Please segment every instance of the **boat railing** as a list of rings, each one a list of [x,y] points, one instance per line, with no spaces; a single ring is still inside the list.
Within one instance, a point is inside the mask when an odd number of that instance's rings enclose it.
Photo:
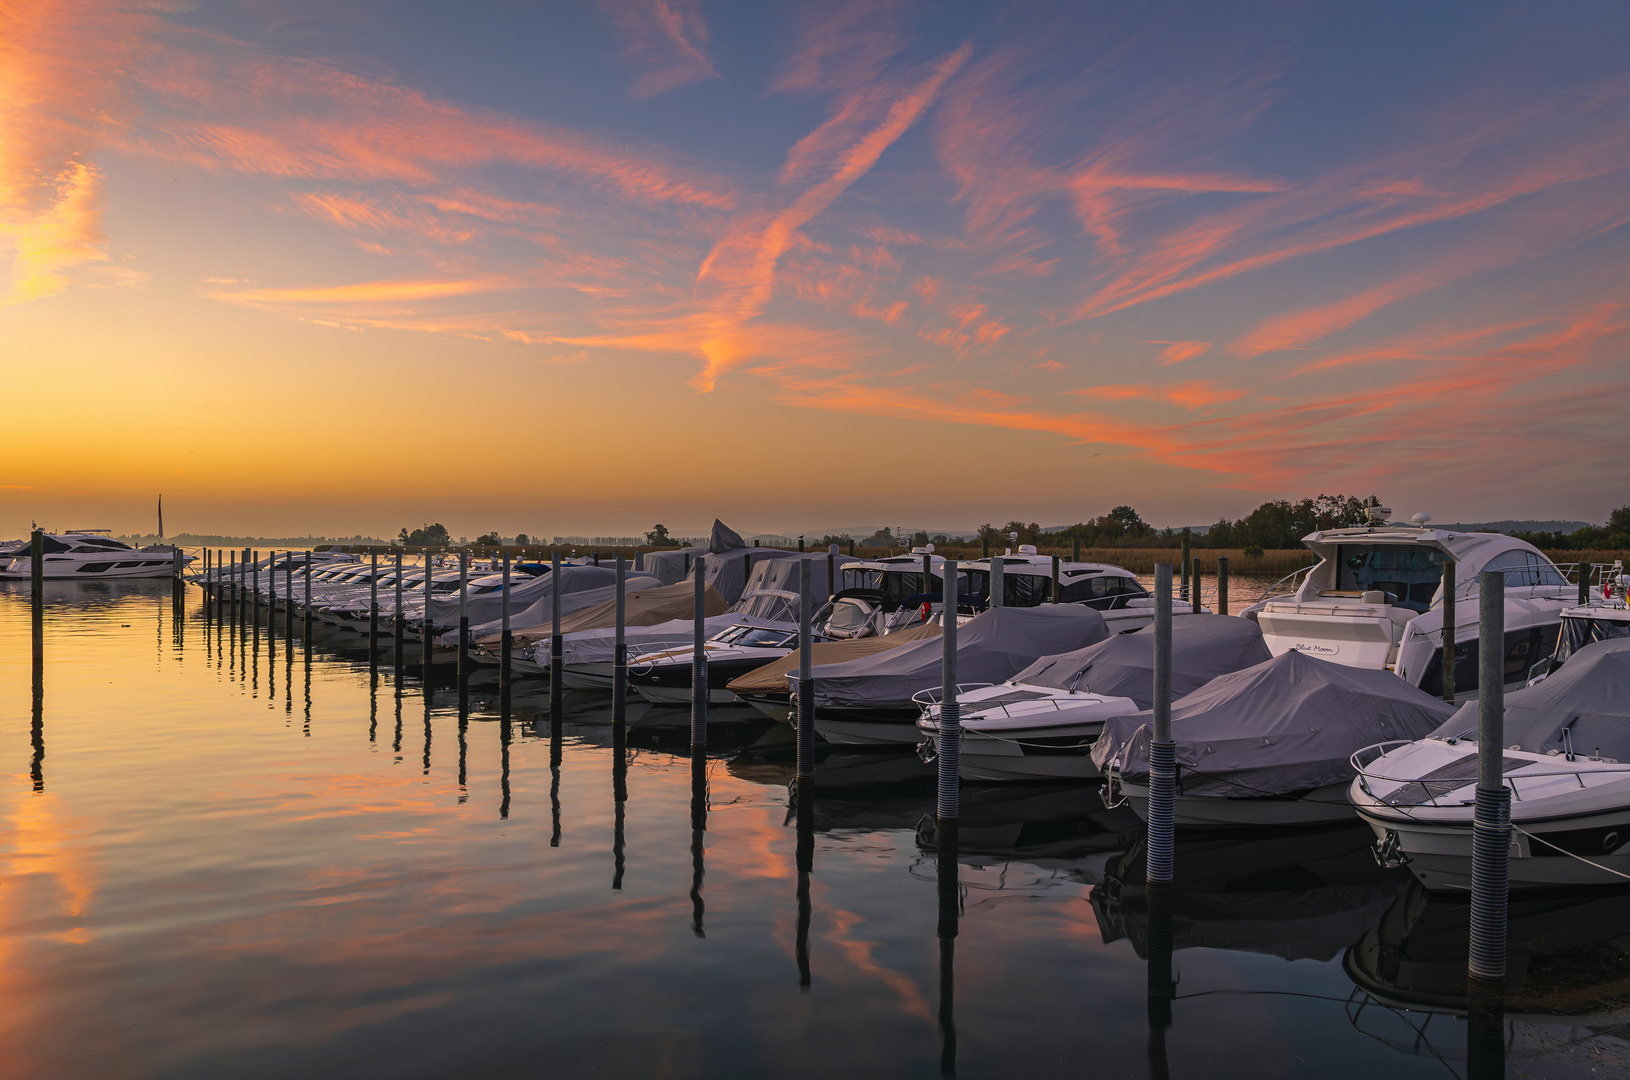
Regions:
[[[1072,698],[1068,697],[1040,697],[1028,698],[1017,701],[1000,702],[987,706],[982,702],[975,701],[963,703],[962,722],[982,719],[998,714],[1011,719],[1015,714],[1009,710],[1011,706],[1026,706],[1025,712],[1050,710],[1061,713],[1081,704],[1084,699],[1080,696]]]
[[[1365,747],[1351,755],[1349,760],[1365,793],[1379,802],[1386,804],[1386,798],[1375,793],[1370,786],[1370,781],[1390,782],[1401,786],[1391,794],[1408,786],[1419,785],[1427,803],[1434,807],[1440,807],[1439,798],[1477,783],[1477,777],[1396,777],[1374,771],[1369,766],[1394,749],[1412,744],[1410,740],[1392,740]],[[1519,781],[1537,780],[1568,776],[1575,778],[1580,788],[1587,787],[1582,776],[1587,772],[1593,775],[1630,773],[1630,764],[1622,764],[1613,759],[1598,757],[1584,759],[1595,767],[1588,769],[1547,769],[1540,771],[1527,771],[1535,762],[1517,766],[1524,770],[1519,777],[1514,771],[1504,771],[1502,780],[1510,785],[1514,799],[1521,801]],[[1457,807],[1470,804],[1459,798],[1453,805]]]
[[[936,686],[918,692],[912,695],[912,701],[926,709],[941,704],[943,697],[943,686]],[[957,691],[959,695],[974,690],[986,688],[997,684],[987,682],[976,683],[957,683]]]

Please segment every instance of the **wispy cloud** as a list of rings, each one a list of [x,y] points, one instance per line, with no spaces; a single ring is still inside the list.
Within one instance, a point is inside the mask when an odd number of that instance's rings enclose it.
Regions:
[[[706,51],[709,30],[697,0],[599,0],[599,6],[610,14],[625,37],[630,58],[647,70],[631,86],[630,95],[638,99],[648,98],[698,81],[720,77]]]

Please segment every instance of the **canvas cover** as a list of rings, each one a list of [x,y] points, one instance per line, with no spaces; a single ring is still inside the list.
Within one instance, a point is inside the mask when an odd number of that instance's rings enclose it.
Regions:
[[[1151,624],[1131,633],[1115,635],[1081,650],[1042,658],[1014,676],[1012,682],[1129,698],[1142,709],[1152,708],[1154,628]],[[1199,689],[1214,678],[1258,664],[1272,658],[1256,622],[1239,617],[1202,613],[1174,615],[1172,631],[1172,692],[1174,699]]]
[[[1042,656],[1074,650],[1107,638],[1108,632],[1100,612],[1080,605],[1047,605],[1031,608],[997,608],[986,611],[958,628],[958,683],[1000,683]],[[814,668],[816,708],[909,708],[912,694],[941,685],[942,646],[937,637],[839,664],[820,665]]]
[[[799,565],[808,562],[811,570],[812,611],[818,610],[828,600],[828,552],[811,553],[777,552],[780,557],[768,558],[766,549],[750,549],[751,569],[734,608],[740,612],[762,618],[790,617],[781,614],[788,611],[795,622],[800,580]],[[829,557],[836,569],[857,560],[844,554],[834,554]]]
[[[512,576],[510,592],[511,625],[525,625],[517,622],[517,614],[542,601],[543,618],[548,618],[550,598],[557,587],[554,573],[547,572],[537,577]],[[589,565],[561,565],[558,586],[562,596],[615,584],[615,569],[614,564],[600,567]],[[503,599],[501,590],[469,597],[468,609],[471,626],[501,620]],[[432,594],[431,615],[434,625],[456,627],[459,619],[459,595],[456,591]],[[641,576],[641,584],[656,584],[649,576]]]
[[[912,642],[929,638],[938,639],[942,630],[936,623],[925,623],[889,635],[857,639],[813,643],[811,650],[812,664],[817,666],[837,664],[897,648]],[[801,653],[795,649],[784,657],[772,661],[731,681],[727,688],[734,692],[786,692],[788,688],[787,676],[797,677]]]
[[[688,582],[625,591],[625,627],[649,626],[674,620],[692,618],[694,610],[694,586]],[[561,633],[565,635],[584,630],[615,627],[615,598],[614,594],[598,604],[584,608],[562,618]],[[543,618],[533,625],[517,626],[512,617],[512,638],[518,645],[548,638],[552,632],[552,616],[546,607]],[[729,606],[716,592],[708,588],[704,599],[706,615],[722,615]],[[482,639],[482,644],[493,643],[497,638]]]
[[[1591,643],[1571,655],[1561,668],[1536,685],[1505,693],[1504,745],[1539,754],[1565,750],[1563,731],[1567,729],[1575,754],[1600,755],[1630,762],[1630,639],[1612,639]],[[1478,701],[1469,701],[1432,734],[1444,738],[1458,736],[1475,741],[1478,724]]]
[[[614,584],[564,594],[561,598],[562,619],[582,610],[615,599],[615,588]],[[547,627],[552,617],[552,596],[545,596],[518,612],[511,608],[511,633],[517,628],[535,629],[539,624]],[[472,621],[470,636],[472,643],[496,642],[502,631],[501,605],[498,617],[479,623]],[[625,576],[625,590],[656,588],[656,579],[650,575],[630,573]],[[456,627],[442,634],[440,640],[449,647],[456,647],[458,634]]]
[[[1172,704],[1172,730],[1182,794],[1245,797],[1293,794],[1352,779],[1351,753],[1380,741],[1420,739],[1447,719],[1454,709],[1384,669],[1361,669],[1339,665],[1293,650],[1250,668],[1218,677]],[[1102,770],[1112,765],[1127,777],[1147,777],[1153,716],[1147,711],[1106,719],[1102,737],[1093,745],[1092,760]]]
[[[629,648],[630,662],[636,662],[640,654],[692,647],[694,643],[694,624],[692,618],[688,616],[647,626],[625,628],[625,642]],[[563,663],[569,664],[612,663],[615,658],[615,629],[609,626],[577,631],[563,638]],[[704,638],[709,638],[733,625],[754,621],[732,611],[704,618]]]

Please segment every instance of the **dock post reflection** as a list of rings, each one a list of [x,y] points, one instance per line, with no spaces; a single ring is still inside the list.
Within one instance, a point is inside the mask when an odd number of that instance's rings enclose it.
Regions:
[[[500,819],[508,819],[511,801],[510,768],[510,746],[512,739],[512,727],[509,691],[507,687],[500,694],[501,705],[499,730],[500,738],[500,774],[501,800],[499,812]]]
[[[1175,994],[1172,968],[1173,938],[1172,887],[1169,882],[1147,882],[1145,888],[1146,919],[1148,938],[1147,1005],[1148,1027],[1147,1056],[1151,1080],[1165,1080],[1169,1075],[1166,1048],[1166,1032],[1172,1024],[1172,1004]]]
[[[376,744],[377,738],[378,678],[377,665],[374,665],[371,674],[369,689],[369,740],[370,745]]]
[[[461,693],[459,698],[457,735],[458,749],[458,770],[459,804],[468,800],[467,780],[468,728],[469,719],[467,694]]]
[[[812,982],[808,941],[812,915],[811,892],[811,877],[813,868],[814,832],[814,777],[799,776],[794,779],[792,791],[795,800],[796,840],[795,846],[797,913],[795,956],[799,974],[799,984],[802,991],[808,992]]]
[[[627,798],[627,736],[625,719],[614,719],[612,734],[613,759],[612,772],[614,807],[613,836],[613,871],[612,890],[618,891],[622,890],[625,867],[625,814]]]
[[[42,792],[44,788],[43,765],[45,754],[43,719],[43,653],[37,647],[32,660],[31,735],[32,751],[30,773],[33,791]]]
[[[1506,1075],[1506,1052],[1503,1009],[1504,1005],[1504,980],[1490,981],[1468,975],[1467,1050],[1467,1080],[1503,1080]]]
[[[312,652],[309,639],[304,648],[304,720],[303,733],[306,738],[311,736],[312,701],[311,685],[312,675]]]
[[[705,938],[704,920],[705,906],[702,894],[704,875],[705,837],[708,809],[707,756],[702,748],[693,746],[691,757],[691,849],[693,874],[690,892],[693,911],[692,932],[699,938]]]
[[[422,766],[423,774],[427,776],[430,770],[432,738],[432,722],[433,692],[429,683],[428,674],[423,688],[423,743]]]
[[[550,847],[559,847],[561,838],[561,811],[560,788],[563,740],[562,735],[562,719],[559,710],[552,708],[550,719],[550,768],[551,776],[550,793],[552,830],[550,840]]]
[[[398,684],[394,695],[395,713],[395,724],[392,748],[394,753],[399,755],[402,747],[403,727],[403,711],[402,706],[403,698],[400,684]]]
[[[959,933],[960,893],[958,867],[958,819],[952,818],[938,821],[936,827],[936,888],[938,904],[937,934],[939,947],[939,987],[940,997],[938,1017],[942,1040],[940,1071],[943,1076],[955,1076],[957,1047],[954,1007],[954,986],[955,940]]]

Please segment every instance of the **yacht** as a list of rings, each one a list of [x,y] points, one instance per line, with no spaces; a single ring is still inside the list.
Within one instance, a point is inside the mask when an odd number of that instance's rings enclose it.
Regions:
[[[1443,685],[1443,566],[1451,559],[1456,565],[1456,630],[1453,654],[1456,702],[1474,698],[1477,691],[1478,573],[1497,570],[1505,573],[1505,681],[1508,686],[1522,686],[1535,663],[1555,650],[1562,611],[1576,600],[1576,590],[1549,559],[1529,543],[1503,534],[1457,532],[1430,528],[1430,514],[1416,514],[1410,523],[1388,522],[1389,508],[1375,507],[1368,525],[1314,532],[1302,541],[1320,561],[1293,576],[1294,590],[1253,604],[1242,613],[1260,624],[1269,649],[1275,656],[1295,649],[1344,666],[1389,670],[1427,693],[1441,697]]]
[[[1561,626],[1554,652],[1531,670],[1529,685],[1534,685],[1559,669],[1568,658],[1585,646],[1594,642],[1630,637],[1630,604],[1625,597],[1630,588],[1630,575],[1623,574],[1623,563],[1600,568],[1611,573],[1602,574],[1601,598],[1562,610]]]
[[[82,529],[44,536],[43,578],[50,579],[158,578],[171,577],[175,570],[174,549],[167,547],[138,549],[112,538],[109,529]],[[0,550],[0,580],[24,580],[32,578],[31,540],[25,540]],[[183,563],[191,563],[192,557],[183,555]]]
[[[911,553],[870,560],[849,562],[841,567],[840,589],[812,617],[817,633],[832,641],[880,636],[926,623],[942,605],[945,558],[934,554],[933,544],[912,549]],[[967,594],[968,575],[959,573],[958,589],[960,594]],[[976,610],[971,595],[966,605],[958,603],[971,616]]]
[[[965,778],[988,781],[1094,779],[1103,776],[1090,754],[1109,717],[1135,713],[1153,706],[1153,626],[1113,636],[1074,652],[1042,658],[1003,683],[970,691],[960,698],[961,728],[960,774]],[[1175,698],[1191,693],[1217,677],[1271,659],[1257,624],[1239,617],[1186,613],[1174,615],[1172,633],[1172,693]],[[937,700],[925,705],[917,726],[928,739],[921,749],[925,757],[938,755],[940,707]]]
[[[1063,560],[1059,561],[1059,603],[1082,605],[1100,611],[1111,634],[1134,631],[1154,621],[1154,598],[1128,569],[1108,564]],[[1000,606],[1020,608],[1048,604],[1052,601],[1053,557],[1039,555],[1034,545],[1020,545],[1016,551],[1008,549],[1003,555],[961,562],[958,568],[967,575],[970,592],[979,608],[989,607],[993,559],[1000,558],[1003,583]]]
[[[1630,636],[1586,643],[1544,680],[1505,694],[1503,781],[1512,792],[1509,879],[1512,889],[1598,884],[1621,884],[1630,879]],[[1427,889],[1469,889],[1471,876],[1472,830],[1477,774],[1478,702],[1471,701],[1420,741],[1378,743],[1353,754],[1357,775],[1348,789],[1349,798],[1378,837],[1377,856],[1407,865]]]

